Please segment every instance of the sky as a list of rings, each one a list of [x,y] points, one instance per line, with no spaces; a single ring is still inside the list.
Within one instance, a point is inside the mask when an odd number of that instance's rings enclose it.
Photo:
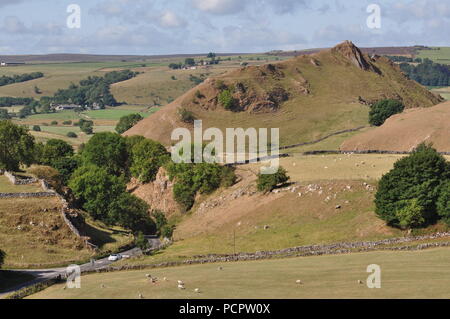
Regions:
[[[450,0],[167,0],[0,0],[0,55],[17,54],[78,53],[103,54],[134,54],[143,55],[216,52],[221,53],[244,53],[331,47],[345,40],[350,40],[360,47],[417,45],[440,46],[450,46]],[[68,12],[68,7],[74,3],[80,10],[79,29],[67,21],[78,21],[73,11]],[[375,5],[380,9],[378,17],[377,11],[367,11],[370,5]],[[367,24],[368,19],[380,24]]]

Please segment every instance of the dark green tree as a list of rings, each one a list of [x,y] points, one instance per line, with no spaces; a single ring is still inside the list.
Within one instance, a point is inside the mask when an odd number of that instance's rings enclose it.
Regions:
[[[444,181],[440,188],[439,195],[437,203],[437,210],[438,214],[442,219],[445,222],[449,225],[450,225],[450,180]]]
[[[34,151],[35,144],[34,137],[29,134],[27,129],[17,125],[8,120],[0,120],[0,168],[12,171],[17,171],[20,165],[31,165],[35,160],[35,149]]]
[[[428,223],[433,222],[437,219],[436,208],[436,203],[439,197],[441,183],[449,179],[450,173],[449,165],[443,156],[439,154],[436,150],[429,145],[421,144],[408,156],[396,162],[393,169],[381,178],[375,198],[376,212],[379,217],[386,221],[388,225],[397,226],[401,226],[401,217],[410,206],[414,203],[415,208],[420,206],[423,218],[417,219],[424,222],[411,225],[416,227]]]
[[[137,113],[135,114],[130,114],[126,116],[120,118],[119,122],[116,127],[115,129],[117,133],[121,134],[125,132],[134,126],[140,121],[144,118],[139,114]]]
[[[106,222],[111,222],[110,211],[111,201],[118,199],[126,192],[126,185],[123,177],[120,177],[110,174],[106,168],[100,167],[91,164],[87,164],[79,168],[73,173],[69,182],[69,187],[71,188],[79,203],[94,219]]]
[[[127,151],[127,147],[125,142],[125,138],[116,133],[106,132],[95,134],[88,142],[85,146],[81,154],[81,156],[83,163],[93,164],[100,167],[104,167],[109,173],[114,174],[118,176],[126,172],[126,167],[128,155]]]
[[[399,101],[390,99],[386,99],[378,102],[374,104],[371,108],[369,115],[369,124],[376,126],[380,126],[390,117],[395,114],[401,113],[404,109],[404,105]]]
[[[157,142],[148,139],[144,139],[133,146],[131,153],[132,162],[130,169],[131,174],[142,182],[147,183],[154,180],[159,169],[164,164],[170,159],[170,155],[163,145]]]
[[[154,223],[151,219],[148,212],[149,211],[149,207],[147,203],[141,199],[133,195],[126,192],[123,192],[119,197],[113,198],[109,207],[109,215],[108,219],[110,224],[118,225],[131,230],[135,233],[142,232],[145,234],[154,234],[156,231],[156,227]]]
[[[0,109],[0,120],[7,120],[11,118],[7,110],[5,109]]]
[[[40,162],[46,165],[54,166],[55,162],[64,158],[74,156],[74,151],[71,145],[66,142],[62,140],[56,139],[49,139],[44,146],[42,152],[42,156]]]

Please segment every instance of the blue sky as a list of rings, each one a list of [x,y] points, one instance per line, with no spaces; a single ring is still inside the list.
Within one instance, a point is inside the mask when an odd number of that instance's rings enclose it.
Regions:
[[[289,50],[332,46],[347,39],[360,46],[396,46],[420,44],[425,45],[450,46],[450,1],[446,0],[248,0],[71,0],[0,0],[0,54],[90,53],[101,54],[153,54],[223,52],[263,52],[273,50]],[[75,3],[81,7],[81,29],[71,29],[67,27],[67,6]],[[366,20],[370,14],[366,10],[369,4],[378,4],[381,9],[381,29],[372,29],[367,26]]]

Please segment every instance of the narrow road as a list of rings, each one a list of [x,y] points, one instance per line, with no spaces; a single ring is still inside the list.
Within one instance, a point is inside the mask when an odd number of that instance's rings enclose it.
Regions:
[[[18,270],[9,270],[14,271],[31,274],[36,277],[31,281],[18,285],[0,293],[0,299],[5,297],[10,294],[24,288],[47,280],[58,277],[60,275],[66,275],[66,268],[51,268],[49,269],[43,269],[39,270],[35,269],[29,270],[24,269]],[[82,274],[84,272],[91,271],[104,268],[114,263],[113,261],[109,261],[108,257],[100,259],[81,265],[80,266]],[[138,248],[134,248],[120,253],[120,255],[125,256],[132,257],[141,255],[142,253],[141,249]],[[161,244],[158,238],[148,237],[149,242],[151,245],[152,249],[157,249]]]

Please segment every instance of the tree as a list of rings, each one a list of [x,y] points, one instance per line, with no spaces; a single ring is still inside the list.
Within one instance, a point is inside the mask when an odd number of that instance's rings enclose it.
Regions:
[[[414,221],[414,227],[435,221],[438,217],[436,213],[436,203],[438,199],[442,181],[447,181],[450,177],[450,168],[448,163],[443,156],[438,153],[431,145],[421,144],[408,156],[396,162],[393,169],[381,178],[375,198],[376,212],[379,217],[386,221],[388,225],[401,227],[401,219],[405,214],[405,209],[410,209],[414,203],[415,209],[414,214],[417,214],[417,207],[421,207],[421,209],[423,219],[415,217],[415,221],[423,221],[420,225]]]
[[[120,197],[126,190],[126,185],[123,177],[116,176],[109,173],[106,168],[100,167],[91,164],[87,164],[77,169],[72,175],[69,182],[69,187],[71,188],[79,203],[94,219],[107,222],[111,222],[109,211],[110,209],[111,201]]]
[[[8,120],[2,120],[0,123],[0,168],[12,171],[17,171],[20,165],[31,165],[34,161],[34,145],[35,147],[34,137],[29,134],[27,129],[23,127],[14,124]]]
[[[67,184],[71,177],[73,173],[78,167],[78,162],[77,157],[74,156],[70,157],[65,157],[58,159],[53,162],[53,166],[59,173],[61,177],[61,180],[64,185],[68,185]]]
[[[259,173],[258,175],[257,182],[257,187],[258,191],[264,192],[266,193],[271,191],[277,187],[278,185],[283,184],[289,181],[290,177],[287,175],[287,171],[283,168],[279,167],[276,173],[272,174],[263,174]]]
[[[59,160],[66,157],[70,157],[74,155],[74,151],[71,145],[66,142],[62,140],[56,139],[50,139],[44,146],[42,152],[42,156],[40,160],[42,164],[54,166],[54,163]]]
[[[77,138],[78,136],[76,133],[71,131],[72,132],[68,132],[67,135],[67,137],[72,138]]]
[[[119,122],[116,127],[115,129],[117,133],[121,134],[125,132],[131,128],[144,118],[139,114],[137,113],[135,114],[130,114],[126,116],[120,118]]]
[[[34,125],[33,127],[33,131],[38,132],[42,131],[41,130],[41,127],[38,125]]]
[[[88,142],[85,146],[81,154],[81,156],[83,163],[93,164],[106,169],[110,173],[118,176],[122,174],[126,171],[127,157],[128,159],[127,147],[125,142],[125,138],[116,133],[108,132],[96,133]]]
[[[438,214],[442,219],[445,222],[449,225],[450,225],[450,181],[448,180],[441,185],[438,199],[437,204],[437,210]]]
[[[154,180],[158,171],[160,167],[170,159],[170,155],[162,144],[148,139],[144,139],[132,147],[131,154],[131,158],[132,158],[130,170],[131,174],[142,182],[147,183]]]
[[[371,125],[380,126],[390,117],[395,114],[401,113],[404,109],[404,105],[399,101],[390,99],[385,99],[387,100],[382,100],[374,104],[371,108],[369,115],[369,122]]]
[[[222,168],[217,164],[201,163],[194,166],[193,171],[193,178],[194,188],[198,191],[203,194],[209,194],[220,187],[221,183],[222,175]]]
[[[0,109],[0,120],[7,120],[11,118],[7,110],[5,109]]]
[[[192,58],[186,58],[185,61],[185,65],[190,66],[194,66],[195,64],[195,60]]]
[[[5,256],[6,258],[6,253],[2,250],[0,248],[0,268],[1,268],[4,262]]]
[[[147,203],[141,199],[133,195],[123,191],[121,195],[111,201],[109,208],[109,215],[108,219],[109,223],[121,226],[131,230],[135,233],[142,232],[146,234],[154,234],[156,230],[155,224],[150,218],[148,213],[149,207]]]

